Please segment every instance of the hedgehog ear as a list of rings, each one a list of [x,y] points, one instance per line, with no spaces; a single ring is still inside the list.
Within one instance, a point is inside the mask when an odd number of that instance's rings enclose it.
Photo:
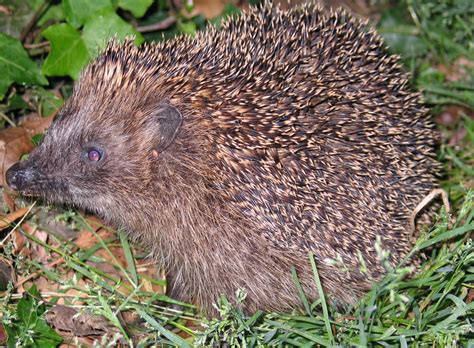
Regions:
[[[173,106],[167,104],[165,105],[161,105],[155,112],[156,116],[156,120],[159,128],[158,141],[156,148],[157,152],[161,152],[164,150],[172,143],[178,132],[180,126],[182,122],[182,116],[180,112]]]

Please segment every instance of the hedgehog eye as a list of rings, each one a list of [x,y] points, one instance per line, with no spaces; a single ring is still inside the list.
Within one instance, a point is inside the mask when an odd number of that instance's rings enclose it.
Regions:
[[[87,159],[92,162],[99,162],[103,157],[103,151],[100,149],[96,147],[92,147],[87,149],[86,154]]]

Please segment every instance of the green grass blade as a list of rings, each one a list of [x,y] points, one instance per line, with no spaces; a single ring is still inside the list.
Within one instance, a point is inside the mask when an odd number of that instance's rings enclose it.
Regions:
[[[327,305],[324,292],[322,286],[317,268],[315,262],[314,255],[310,252],[309,257],[314,277],[315,282],[317,287],[321,302],[321,306],[323,311],[323,315],[327,333],[329,338],[330,342],[334,344],[334,337],[332,332]]]

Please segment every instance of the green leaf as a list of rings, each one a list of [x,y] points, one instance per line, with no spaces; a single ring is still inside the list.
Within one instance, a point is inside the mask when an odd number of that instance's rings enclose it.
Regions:
[[[94,57],[98,54],[101,48],[105,47],[110,38],[115,37],[120,40],[125,38],[125,37],[134,35],[136,45],[141,44],[144,40],[143,36],[131,25],[123,20],[123,19],[114,12],[109,11],[93,17],[84,25],[83,32],[83,38],[89,52],[90,56]]]
[[[123,9],[126,10],[130,11],[136,18],[140,18],[143,17],[146,12],[153,2],[155,0],[118,0],[118,6]]]
[[[31,91],[32,97],[36,105],[37,103],[37,108],[40,112],[40,116],[45,117],[49,116],[58,111],[65,101],[52,92],[44,89],[45,88],[38,88]]]
[[[378,26],[378,32],[383,37],[391,52],[394,53],[401,54],[404,58],[417,57],[425,54],[429,50],[423,39],[419,37],[420,33],[417,27],[406,21],[406,14],[402,8],[391,8],[391,9],[384,11]]]
[[[191,21],[186,22],[178,21],[177,26],[178,24],[178,28],[182,33],[186,34],[193,35],[196,33],[197,27],[195,23]]]
[[[2,99],[10,86],[14,82],[23,84],[40,85],[44,85],[49,84],[47,80],[41,73],[39,68],[34,61],[32,61],[23,47],[20,41],[3,33],[0,33],[0,100]]]
[[[28,104],[19,94],[15,93],[15,94],[10,96],[8,100],[8,102],[6,110],[8,111],[19,110],[23,109],[28,110],[31,108]]]
[[[81,26],[90,18],[96,15],[98,12],[106,10],[114,11],[112,4],[110,0],[63,0],[64,11],[68,22],[75,28],[79,28]]]
[[[27,295],[22,297],[18,303],[17,307],[17,311],[18,319],[24,324],[28,327],[31,326],[31,322],[34,322],[37,318],[38,315],[34,307],[34,301],[32,296]]]
[[[34,347],[43,348],[53,348],[57,347],[60,342],[62,342],[62,337],[57,334],[46,322],[43,318],[38,318],[33,328],[36,334]]]
[[[43,36],[49,40],[51,44],[51,50],[44,63],[42,70],[45,75],[50,76],[69,76],[75,79],[77,79],[82,68],[86,65],[90,58],[86,45],[81,37],[79,32],[70,25],[65,23],[48,27],[43,33]]]
[[[39,26],[43,26],[45,24],[50,21],[57,22],[65,20],[65,16],[64,9],[61,3],[57,5],[54,5],[50,6],[46,12],[42,15],[38,21],[37,25]]]
[[[18,303],[17,310],[18,322],[16,324],[18,331],[15,336],[19,336],[21,342],[30,341],[33,336],[34,339],[33,344],[27,346],[42,348],[43,347],[56,347],[63,339],[47,324],[42,316],[46,309],[43,303],[38,303],[37,299],[41,297],[35,285],[33,285],[22,298]],[[27,330],[25,333],[25,327]]]
[[[40,144],[44,136],[44,134],[37,134],[33,136],[32,135],[31,141],[34,147],[38,146]]]

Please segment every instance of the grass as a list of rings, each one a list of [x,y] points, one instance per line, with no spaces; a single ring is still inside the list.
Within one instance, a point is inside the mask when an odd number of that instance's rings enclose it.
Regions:
[[[144,288],[150,288],[150,282],[163,287],[163,281],[155,280],[139,273],[134,262],[127,262],[128,267],[124,268],[121,263],[114,254],[114,249],[119,241],[121,249],[125,250],[126,258],[130,261],[130,247],[126,238],[104,240],[81,214],[69,213],[68,217],[69,223],[75,226],[78,230],[89,231],[95,236],[96,240],[95,244],[84,250],[77,250],[77,246],[72,242],[56,239],[53,231],[49,231],[53,237],[48,244],[24,230],[24,234],[34,245],[44,248],[45,252],[64,262],[54,267],[49,266],[35,260],[26,258],[21,260],[24,273],[35,274],[59,285],[53,295],[44,295],[40,298],[36,297],[35,306],[39,301],[54,304],[59,300],[64,300],[74,302],[78,301],[82,303],[78,308],[85,308],[93,314],[101,316],[117,328],[125,341],[129,340],[129,328],[124,327],[123,322],[120,317],[124,313],[130,311],[136,312],[144,319],[145,323],[141,329],[145,332],[152,330],[147,340],[156,343],[175,344],[183,348],[187,343],[184,339],[172,332],[172,330],[186,332],[188,337],[194,336],[194,330],[188,328],[183,324],[185,319],[189,324],[198,320],[192,311],[175,311],[165,308],[165,304],[172,305],[181,305],[185,308],[192,308],[192,306],[175,301],[162,294]],[[15,289],[11,288],[0,300],[0,309],[5,313],[10,312],[11,307],[19,298],[15,293]],[[24,344],[29,341],[28,332],[24,333],[21,329],[24,323],[13,314],[8,323],[13,329],[18,328],[15,332],[19,334],[18,340]],[[99,267],[92,266],[104,262],[110,264],[117,270],[116,274],[108,273]],[[96,253],[102,250],[109,258],[99,258]],[[14,257],[7,252],[6,257]],[[73,272],[73,278],[67,275]],[[43,225],[39,229],[46,229]],[[6,320],[5,315],[1,320]]]
[[[56,347],[61,340],[45,322],[45,310],[63,302],[81,312],[97,315],[98,323],[107,323],[113,327],[88,341],[80,340],[71,343],[92,344],[94,338],[97,346],[114,346],[120,343],[138,347],[155,346],[210,346],[225,343],[233,347],[294,346],[299,347],[327,346],[474,347],[474,244],[472,238],[474,227],[474,121],[470,114],[474,108],[474,74],[472,66],[461,61],[473,62],[472,14],[474,10],[469,1],[427,0],[405,0],[385,10],[379,24],[380,31],[394,52],[401,54],[405,65],[412,72],[414,88],[424,91],[426,102],[436,116],[447,106],[454,106],[459,118],[438,127],[444,139],[439,149],[439,159],[443,166],[442,187],[448,192],[453,208],[451,216],[441,209],[432,227],[427,227],[418,240],[411,253],[426,255],[420,271],[416,272],[402,262],[399,267],[387,269],[387,275],[355,306],[343,309],[332,307],[323,292],[314,258],[308,257],[321,298],[313,303],[309,303],[294,271],[295,290],[301,297],[305,310],[291,313],[256,313],[248,318],[223,298],[216,304],[222,318],[209,320],[197,316],[194,306],[176,301],[164,295],[165,283],[149,272],[150,266],[145,254],[130,245],[122,232],[114,234],[106,227],[75,212],[65,211],[51,214],[49,208],[33,206],[24,222],[12,226],[9,233],[19,233],[24,239],[25,249],[33,249],[42,259],[19,254],[18,247],[11,242],[4,245],[2,259],[10,263],[21,278],[9,285],[0,295],[0,317],[8,337],[7,346]],[[54,218],[58,225],[77,231],[79,237],[74,241],[59,235],[50,223]],[[76,240],[87,235],[87,245],[82,245]],[[245,293],[238,291],[238,301],[245,301]],[[452,77],[457,73],[463,78],[456,80]],[[47,240],[40,231],[48,232]]]

